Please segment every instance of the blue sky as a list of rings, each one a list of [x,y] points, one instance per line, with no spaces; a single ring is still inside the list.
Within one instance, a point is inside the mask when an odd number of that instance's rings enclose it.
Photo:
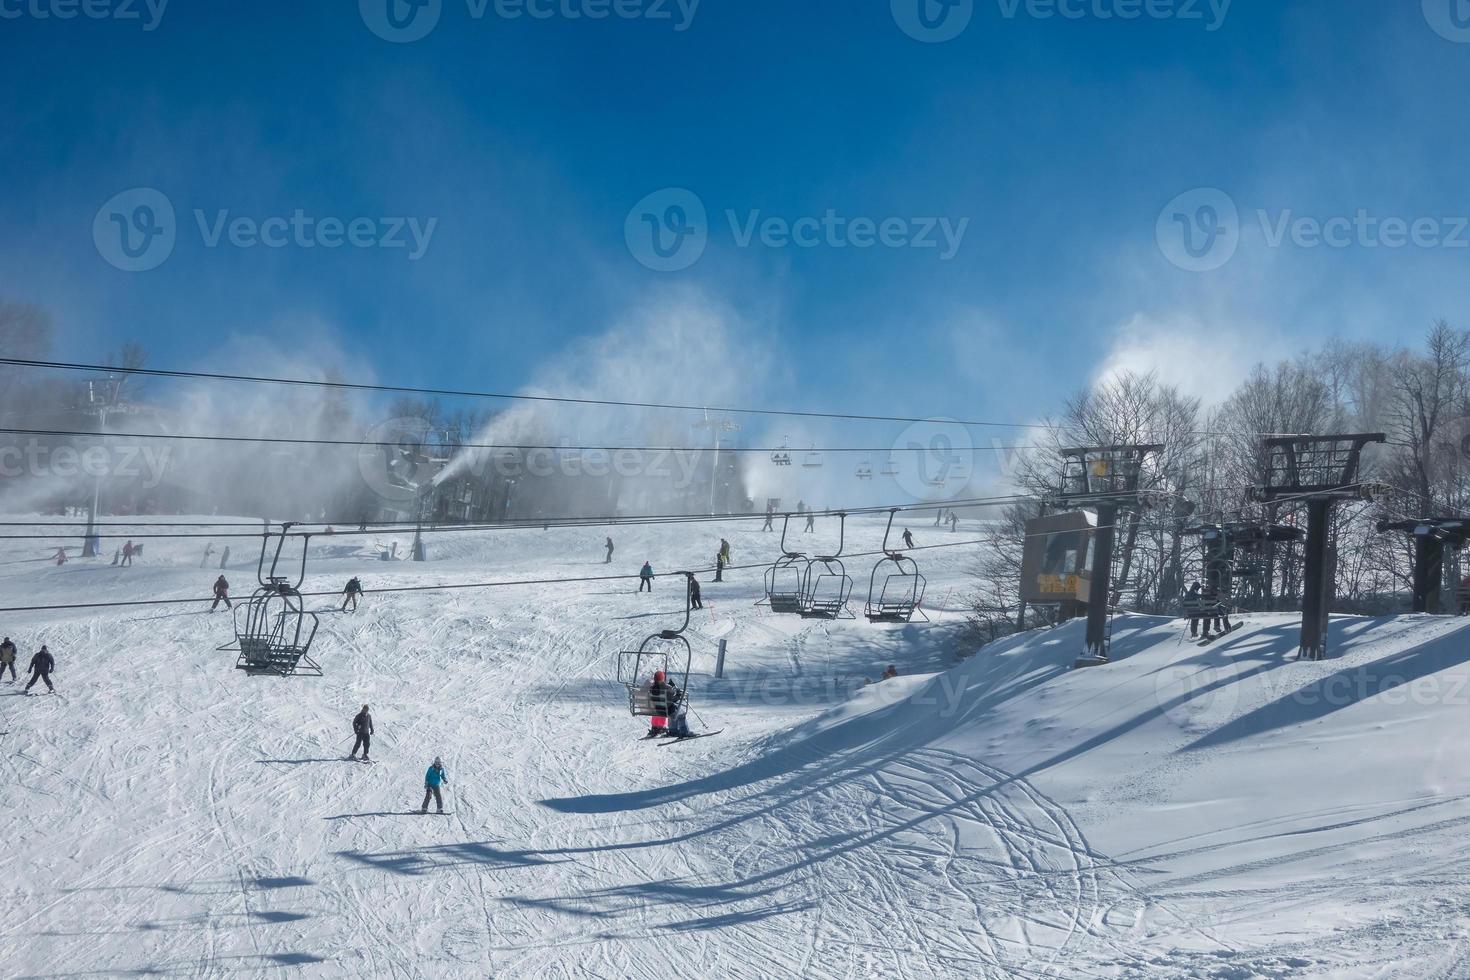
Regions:
[[[733,337],[717,347],[747,400],[801,407],[1033,420],[1104,369],[1149,366],[1209,397],[1223,393],[1257,358],[1289,355],[1332,336],[1412,341],[1438,316],[1469,327],[1465,306],[1469,236],[1454,219],[1470,213],[1464,169],[1470,48],[1445,2],[1234,0],[1221,21],[1206,0],[1151,0],[1168,17],[1103,17],[1146,5],[1134,0],[1069,0],[1074,17],[1041,17],[1048,5],[976,0],[958,37],[925,44],[901,30],[905,3],[705,1],[696,5],[623,0],[638,17],[513,19],[445,0],[427,37],[390,44],[366,25],[389,0],[232,4],[171,0],[156,21],[143,2],[91,0],[119,17],[58,19],[68,0],[0,0],[0,296],[40,303],[56,315],[61,356],[86,360],[128,338],[143,341],[157,366],[250,368],[251,350],[307,351],[385,380],[515,390],[611,328],[672,302],[715,311]],[[435,224],[420,257],[409,248],[208,245],[194,213],[262,221],[300,211],[314,219],[371,219],[374,242],[401,216]],[[730,220],[820,218],[830,212],[843,219],[897,220],[908,237],[939,218],[965,230],[952,257],[941,248],[742,245]],[[158,267],[133,273],[111,265],[94,240],[94,219],[113,196],[139,186],[160,192],[176,212],[175,245]],[[688,268],[660,272],[640,264],[624,235],[631,208],[665,188],[689,189],[706,212],[707,245]],[[1180,269],[1155,226],[1172,198],[1187,221],[1199,216],[1196,188],[1219,188],[1239,211],[1238,245],[1218,269]],[[1286,215],[1324,220],[1356,215],[1426,221],[1423,245],[1327,247],[1267,234]],[[656,399],[671,387],[662,364],[619,381],[622,396]],[[557,0],[555,9],[584,12],[598,0]]]

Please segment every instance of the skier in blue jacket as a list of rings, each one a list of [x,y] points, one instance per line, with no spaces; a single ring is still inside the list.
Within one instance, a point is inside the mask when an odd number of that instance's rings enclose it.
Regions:
[[[640,581],[638,592],[642,593],[646,588],[651,594],[654,573],[650,563],[646,560],[639,573]]]
[[[441,785],[447,782],[447,777],[441,759],[436,756],[426,773],[425,780],[425,795],[420,812],[426,814],[431,796],[435,801],[438,813],[444,813],[441,791]]]

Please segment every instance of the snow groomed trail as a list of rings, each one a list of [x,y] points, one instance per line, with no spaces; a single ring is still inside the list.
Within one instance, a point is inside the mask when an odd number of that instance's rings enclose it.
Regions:
[[[975,548],[920,551],[932,621],[897,626],[776,616],[759,607],[760,572],[742,569],[704,590],[708,608],[693,615],[695,727],[724,728],[722,736],[666,747],[645,741],[613,676],[616,651],[683,619],[678,567],[703,567],[724,535],[740,564],[774,557],[778,536],[744,526],[613,528],[619,559],[603,566],[600,528],[433,534],[428,563],[377,562],[371,538],[314,538],[306,589],[336,589],[355,573],[369,591],[356,614],[319,598],[321,678],[253,678],[233,669],[228,615],[199,604],[3,616],[25,659],[43,641],[58,655],[58,696],[20,697],[0,684],[0,794],[10,846],[0,853],[0,964],[4,975],[633,977],[693,971],[708,977],[1362,976],[1463,974],[1470,901],[1459,866],[1470,791],[1457,760],[1466,709],[1452,693],[1470,655],[1458,622],[1417,617],[1333,622],[1342,657],[1319,665],[1289,662],[1290,617],[1250,617],[1242,631],[1205,649],[1183,642],[1176,623],[1134,616],[1121,620],[1113,666],[1071,672],[1076,626],[1005,640],[962,662],[961,611]],[[139,565],[33,562],[44,546],[0,554],[0,605],[205,595],[217,571],[198,568],[204,541],[151,539]],[[629,581],[462,591],[373,594],[396,585],[633,573],[646,557],[661,574],[650,597]],[[376,726],[372,766],[345,761],[353,712],[371,703]],[[445,815],[418,816],[424,770],[436,754],[449,769]],[[240,538],[227,573],[238,598],[253,584],[255,550]],[[881,522],[850,524],[849,551],[878,548]],[[849,562],[859,612],[872,558]],[[920,545],[967,537],[917,524]],[[719,638],[730,644],[726,679],[711,677]],[[892,662],[901,678],[862,687]]]

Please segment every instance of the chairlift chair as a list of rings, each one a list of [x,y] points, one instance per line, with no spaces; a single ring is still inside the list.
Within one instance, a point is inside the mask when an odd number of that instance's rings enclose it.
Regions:
[[[874,565],[870,578],[870,588],[864,612],[870,622],[910,622],[915,612],[928,619],[921,606],[926,584],[924,576],[919,573],[916,561],[900,552],[888,549],[888,541],[896,511],[891,509],[882,547],[885,556]],[[881,571],[883,584],[878,585]]]
[[[822,454],[815,450],[814,444],[808,453],[805,454],[802,464],[804,468],[820,468],[823,464]]]
[[[789,439],[783,438],[783,443],[782,447],[771,454],[772,463],[777,466],[790,466],[792,461],[789,449]]]
[[[807,560],[802,582],[801,615],[808,617],[836,619],[840,617],[844,611],[848,611],[848,617],[852,618],[848,607],[853,581],[840,558],[845,540],[845,513],[839,513],[839,544],[834,554],[816,556]]]
[[[789,550],[786,543],[790,513],[783,515],[783,526],[781,544],[782,554],[765,573],[765,602],[773,612],[800,614],[803,610],[803,596],[805,592],[805,579],[808,561],[804,553]]]
[[[233,614],[236,648],[239,654],[235,667],[251,674],[322,676],[321,666],[308,655],[319,624],[317,614],[304,609],[304,601],[299,589],[304,578],[310,534],[302,535],[303,543],[300,569],[294,579],[277,573],[282,550],[294,522],[284,522],[278,535],[267,529],[262,536],[262,546],[257,569],[258,586],[246,602],[236,607]],[[278,538],[268,571],[264,562],[271,537]]]
[[[630,712],[635,717],[669,716],[677,705],[688,701],[688,679],[692,662],[692,649],[684,633],[689,624],[692,605],[688,581],[693,579],[693,573],[682,572],[686,577],[686,605],[684,623],[677,629],[667,629],[646,637],[637,649],[620,651],[618,655],[617,680],[626,688]],[[652,677],[659,671],[663,672],[667,681],[674,684],[679,692],[676,698],[663,705],[655,705],[651,693]]]
[[[895,476],[899,475],[900,470],[897,462],[890,457],[882,466],[881,473],[886,476]]]
[[[870,460],[865,457],[863,461],[857,465],[855,472],[856,477],[860,480],[871,480],[873,476],[873,472]]]

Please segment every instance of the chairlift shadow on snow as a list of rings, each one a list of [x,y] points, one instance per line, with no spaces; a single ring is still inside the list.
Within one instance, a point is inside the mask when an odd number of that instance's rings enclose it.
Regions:
[[[448,868],[467,865],[490,866],[505,869],[530,867],[572,862],[572,857],[542,856],[553,852],[500,849],[487,842],[461,842],[407,850],[374,853],[358,850],[333,851],[334,856],[377,870],[404,876],[417,877]],[[330,820],[360,817],[393,816],[402,813],[390,811],[381,813],[347,814],[324,818]],[[425,819],[415,811],[407,815]]]

